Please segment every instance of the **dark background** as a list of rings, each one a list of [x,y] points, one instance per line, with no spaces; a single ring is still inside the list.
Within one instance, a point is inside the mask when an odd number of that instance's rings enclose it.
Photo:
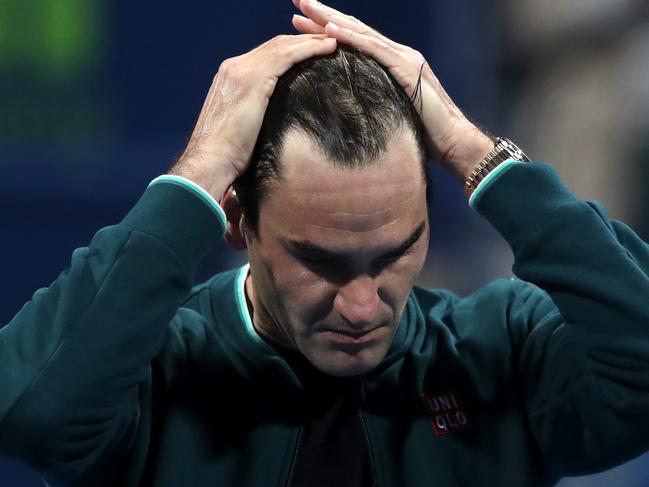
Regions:
[[[292,33],[290,17],[294,10],[290,0],[235,2],[209,1],[174,2],[75,0],[0,0],[0,244],[3,271],[0,283],[0,327],[8,322],[37,288],[47,286],[68,264],[72,250],[85,245],[99,228],[119,221],[154,177],[165,172],[186,143],[213,76],[223,59],[243,53],[279,33]],[[539,62],[545,62],[548,47],[521,49],[512,31],[508,4],[483,0],[448,0],[407,2],[358,0],[330,4],[362,19],[395,40],[422,51],[451,96],[470,117],[496,134],[519,135],[517,142],[540,145],[514,122],[525,104],[522,97]],[[421,282],[466,293],[491,279],[510,273],[511,253],[493,230],[466,205],[460,184],[435,167],[430,257]],[[649,460],[642,458],[601,476],[563,481],[565,486],[649,486]],[[649,227],[644,217],[647,198],[635,197],[632,205],[617,205],[615,191],[609,194],[607,186],[593,186],[594,196],[621,209],[617,214],[647,238]],[[18,462],[0,457],[0,486],[43,486],[37,475]],[[197,281],[246,259],[221,244],[210,254],[196,276]],[[637,144],[635,160],[647,161],[647,145]],[[570,159],[568,164],[588,167],[589,160]],[[535,158],[549,158],[540,149]]]

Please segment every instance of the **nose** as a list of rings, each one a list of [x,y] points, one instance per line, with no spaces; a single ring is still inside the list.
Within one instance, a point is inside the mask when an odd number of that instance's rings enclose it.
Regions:
[[[334,300],[334,309],[342,316],[356,329],[360,330],[376,322],[376,319],[379,311],[380,299],[378,293],[378,288],[374,279],[368,275],[360,275],[345,283],[339,290]]]

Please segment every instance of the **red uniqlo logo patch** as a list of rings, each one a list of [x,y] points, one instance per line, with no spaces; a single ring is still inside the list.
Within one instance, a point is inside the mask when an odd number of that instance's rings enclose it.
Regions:
[[[432,425],[437,435],[442,436],[452,432],[471,430],[471,422],[464,403],[459,394],[455,391],[444,391],[446,392],[426,393],[420,393],[430,416]]]

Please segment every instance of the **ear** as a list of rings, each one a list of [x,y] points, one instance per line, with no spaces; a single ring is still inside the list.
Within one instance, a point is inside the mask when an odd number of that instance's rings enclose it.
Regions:
[[[227,228],[225,236],[226,241],[236,250],[243,250],[247,248],[244,232],[243,212],[236,192],[231,185],[224,193],[219,202],[227,218]]]

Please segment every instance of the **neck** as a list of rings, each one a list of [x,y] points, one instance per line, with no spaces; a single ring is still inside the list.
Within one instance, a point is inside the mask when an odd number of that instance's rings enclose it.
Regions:
[[[283,331],[271,317],[264,307],[257,302],[250,270],[245,282],[244,289],[247,302],[251,311],[252,323],[255,330],[260,336],[270,342],[292,350],[296,348],[288,338]]]

